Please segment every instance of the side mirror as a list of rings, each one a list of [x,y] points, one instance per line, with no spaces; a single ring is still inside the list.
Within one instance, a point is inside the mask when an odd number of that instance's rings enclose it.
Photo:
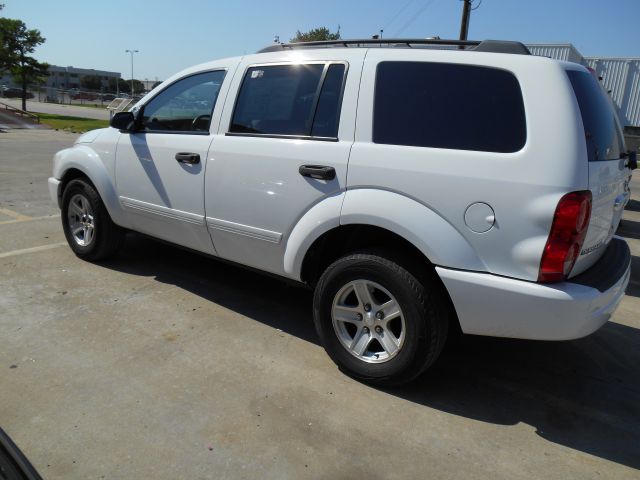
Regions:
[[[133,112],[118,112],[113,115],[110,121],[110,126],[118,129],[122,131],[132,131],[135,123],[135,117]]]

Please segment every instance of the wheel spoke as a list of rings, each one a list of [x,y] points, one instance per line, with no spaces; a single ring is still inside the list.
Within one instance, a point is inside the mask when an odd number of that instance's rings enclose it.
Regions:
[[[72,234],[76,236],[82,231],[84,230],[84,228],[81,224],[80,226],[74,227],[72,227]]]
[[[83,215],[84,214],[87,214],[89,210],[89,207],[88,202],[84,197],[80,197],[80,201]]]
[[[373,300],[371,293],[368,287],[368,283],[365,281],[356,281],[353,285],[355,292],[359,302],[360,306],[363,307],[368,304],[373,306],[375,303]]]
[[[86,244],[90,243],[93,237],[93,228],[92,226],[88,226],[85,231],[85,242]]]
[[[366,350],[371,340],[371,337],[369,333],[365,333],[364,329],[360,328],[357,332],[352,342],[350,347],[354,354],[361,356]]]
[[[355,324],[360,324],[362,321],[361,317],[357,318],[360,313],[359,308],[355,307],[351,307],[343,305],[335,305],[333,312],[334,317],[337,321]]]
[[[390,355],[394,354],[398,348],[398,342],[395,338],[391,332],[385,329],[382,333],[376,336],[379,342],[386,352]]]
[[[386,326],[387,322],[391,321],[401,315],[401,311],[399,306],[397,302],[393,299],[391,299],[383,304],[380,309],[384,315],[382,322],[382,326]]]
[[[73,213],[76,215],[80,216],[83,214],[82,210],[80,206],[74,202],[73,202],[69,204]]]

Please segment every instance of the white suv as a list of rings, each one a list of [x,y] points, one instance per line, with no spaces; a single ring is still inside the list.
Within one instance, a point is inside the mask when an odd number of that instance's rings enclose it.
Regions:
[[[330,357],[348,374],[365,381],[389,385],[409,381],[435,361],[452,329],[471,334],[560,341],[588,335],[608,320],[622,298],[630,275],[630,252],[624,240],[613,236],[629,196],[628,184],[636,159],[625,151],[622,134],[608,97],[592,74],[581,65],[529,55],[524,45],[513,42],[463,42],[435,40],[343,41],[271,46],[258,54],[220,60],[192,67],[172,77],[139,101],[131,112],[116,113],[109,128],[86,133],[70,148],[56,154],[49,190],[62,209],[62,225],[70,246],[81,259],[100,260],[121,247],[126,229],[137,231],[210,255],[302,282],[315,289],[313,310],[318,333]]]

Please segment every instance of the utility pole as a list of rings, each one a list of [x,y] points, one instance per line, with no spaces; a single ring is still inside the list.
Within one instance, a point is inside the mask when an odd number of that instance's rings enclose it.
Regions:
[[[464,5],[463,4],[463,9],[461,21],[460,35],[459,38],[461,40],[467,40],[468,35],[469,21],[471,10],[472,0],[462,0]]]
[[[140,51],[136,50],[131,50],[127,49],[126,51],[125,49],[125,53],[130,53],[131,57],[131,98],[135,97],[134,96],[134,84],[133,63],[133,59],[134,53],[138,53]]]

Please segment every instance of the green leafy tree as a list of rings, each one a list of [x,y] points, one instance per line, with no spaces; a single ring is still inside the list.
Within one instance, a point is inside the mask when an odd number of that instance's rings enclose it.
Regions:
[[[113,93],[119,92],[126,93],[130,93],[130,83],[120,78],[116,79],[117,78],[110,77],[108,81],[108,90]]]
[[[0,18],[0,69],[9,70],[22,88],[22,109],[26,111],[27,85],[32,82],[37,82],[48,75],[48,65],[38,61],[30,55],[34,52],[37,46],[45,42],[44,38],[37,29],[27,29],[26,25],[20,20]]]
[[[145,89],[144,83],[136,79],[133,80],[134,94],[141,94]],[[130,85],[131,81],[131,80],[127,81]]]
[[[307,32],[302,32],[298,30],[295,36],[290,40],[292,43],[303,42],[316,41],[337,40],[341,38],[340,33],[340,28],[338,25],[338,30],[334,33],[330,32],[329,28],[321,27],[312,29]]]
[[[162,81],[156,81],[152,86],[151,90],[155,89],[157,87],[162,84]]]
[[[90,90],[98,91],[102,89],[102,81],[100,77],[96,75],[86,75],[88,76],[83,76],[80,82],[82,88]]]

